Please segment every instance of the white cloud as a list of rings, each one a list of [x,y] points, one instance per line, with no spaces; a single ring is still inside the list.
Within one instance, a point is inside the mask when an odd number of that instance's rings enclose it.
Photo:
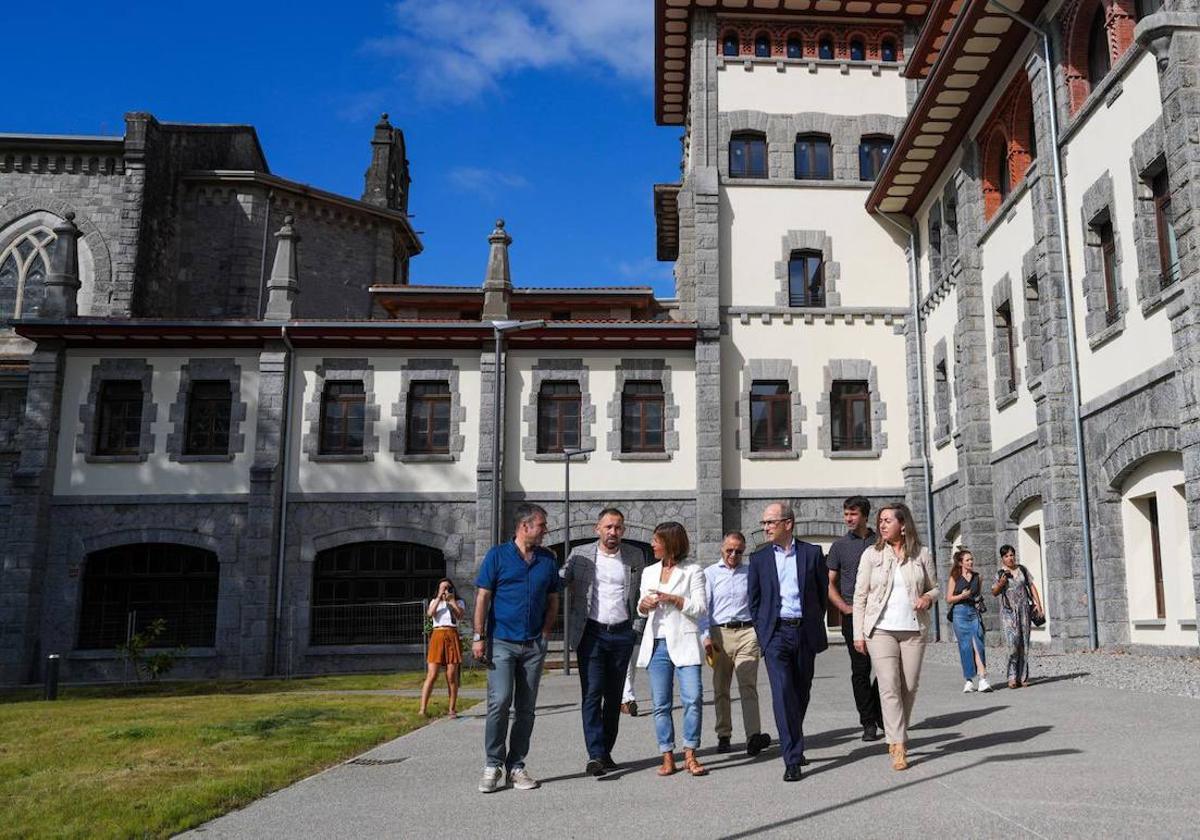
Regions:
[[[525,178],[517,174],[506,173],[477,167],[461,166],[449,171],[448,178],[453,186],[460,191],[473,193],[492,201],[505,191],[528,187],[529,183]]]
[[[458,101],[470,100],[487,91],[499,89],[504,76],[526,70],[544,70],[589,67],[644,83],[650,73],[652,50],[652,4],[646,0],[399,0],[392,8],[398,33],[367,42],[367,50],[399,59],[402,74],[421,95]]]

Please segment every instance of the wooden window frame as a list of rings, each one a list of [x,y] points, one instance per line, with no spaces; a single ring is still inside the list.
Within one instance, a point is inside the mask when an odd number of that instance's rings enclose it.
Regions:
[[[875,181],[883,170],[895,142],[894,138],[884,135],[871,135],[860,138],[859,149],[859,181],[870,182]],[[867,163],[873,174],[867,175],[868,169],[863,167]]]
[[[578,382],[571,380],[549,380],[542,382],[539,391],[537,405],[537,454],[558,454],[570,449],[578,448],[582,439],[582,390]],[[564,431],[571,418],[563,412],[564,406],[575,405],[574,427],[575,431],[575,443],[568,447]],[[554,416],[554,429],[550,429],[546,421],[551,410]],[[561,393],[555,393],[554,389],[562,385],[569,389]]]
[[[232,418],[233,399],[229,380],[220,379],[194,380],[189,384],[182,454],[189,456],[228,455]],[[223,420],[224,428],[220,428]]]
[[[832,180],[833,176],[832,143],[829,135],[818,133],[806,133],[796,135],[794,150],[794,176],[796,180]],[[826,151],[826,168],[824,172],[819,172],[818,159],[818,150],[822,146]],[[801,175],[801,164],[802,146],[805,147],[803,152],[805,166],[807,173]]]
[[[757,380],[751,383],[749,402],[750,409],[749,427],[750,431],[750,452],[781,452],[791,451],[792,445],[791,416],[791,393],[789,383],[783,380]],[[765,436],[755,435],[755,406],[765,406],[766,432]],[[763,393],[768,388],[774,388],[774,393]],[[782,416],[776,416],[781,412]]]
[[[406,406],[406,453],[411,454],[450,454],[452,397],[449,383],[445,380],[423,380],[410,383]],[[438,428],[439,421],[436,415],[436,406],[445,404],[446,408],[443,430]],[[443,433],[446,441],[445,445],[439,447],[435,442],[439,430]]]
[[[1006,300],[996,308],[996,331],[1003,331],[1003,336],[997,336],[996,341],[1003,340],[1006,356],[1005,365],[1007,376],[1005,380],[997,383],[997,389],[1002,395],[1015,393],[1017,376],[1016,359],[1016,349],[1011,301]]]
[[[1160,282],[1161,288],[1166,288],[1181,277],[1178,256],[1178,246],[1171,220],[1170,211],[1172,200],[1167,171],[1164,169],[1151,179],[1151,188],[1154,204],[1154,212],[1161,277]],[[1173,261],[1171,255],[1173,245],[1176,257]]]
[[[96,410],[96,426],[94,454],[102,456],[136,456],[140,454],[143,406],[145,398],[143,384],[136,380],[109,379],[101,382]],[[128,390],[126,394],[119,394],[120,390]],[[137,393],[135,398],[133,392],[135,388]]]
[[[823,253],[815,250],[804,249],[792,251],[789,255],[788,266],[788,283],[789,307],[825,307],[827,298],[827,286]],[[819,280],[819,294],[814,294],[809,286],[808,279],[810,275],[808,270],[809,262],[815,260],[817,264],[816,274]],[[803,281],[800,295],[796,294],[794,283],[794,271],[793,266],[800,262],[803,266]]]
[[[621,452],[626,453],[665,453],[666,424],[665,419],[665,397],[661,382],[636,380],[625,383],[622,389],[621,404]],[[646,433],[653,428],[647,425],[646,405],[658,405],[658,444],[647,443]],[[637,428],[630,428],[628,421],[630,417],[626,409],[631,406],[637,406]],[[640,393],[637,389],[650,386],[649,390]]]
[[[365,384],[360,380],[328,380],[325,384],[321,400],[321,413],[319,423],[319,455],[360,455],[365,453],[366,403]],[[360,443],[356,446],[348,442],[354,422],[359,424]],[[356,405],[361,406],[361,414],[357,421],[351,416],[351,408]],[[336,416],[331,416],[331,411],[336,412]]]
[[[871,399],[869,383],[864,380],[837,380],[832,383],[830,394],[830,443],[832,452],[872,451],[872,437],[870,417],[870,407]],[[853,431],[853,404],[860,402],[865,403],[865,438],[856,441]],[[848,390],[852,385],[856,389],[852,392]]]
[[[1116,322],[1120,318],[1119,293],[1117,281],[1117,262],[1114,227],[1111,219],[1106,219],[1097,225],[1096,230],[1100,243],[1101,269],[1104,294],[1106,323],[1110,325]]]
[[[749,179],[765,179],[769,177],[768,150],[766,136],[758,132],[736,132],[730,137],[729,152],[729,174],[730,178]],[[753,153],[755,144],[761,144],[761,175],[753,166]],[[743,156],[743,171],[735,171],[735,151],[739,146],[742,150]]]

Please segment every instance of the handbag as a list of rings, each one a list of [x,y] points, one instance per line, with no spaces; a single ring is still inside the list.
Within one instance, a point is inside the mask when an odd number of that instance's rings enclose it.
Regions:
[[[1026,593],[1027,603],[1031,621],[1033,626],[1040,627],[1044,626],[1046,622],[1045,616],[1042,610],[1038,609],[1035,602],[1032,594],[1034,585],[1032,581],[1032,577],[1027,569],[1023,565],[1019,565],[1026,579]]]

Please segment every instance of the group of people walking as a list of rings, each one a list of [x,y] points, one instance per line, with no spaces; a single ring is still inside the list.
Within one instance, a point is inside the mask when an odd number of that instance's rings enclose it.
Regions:
[[[597,541],[572,549],[560,573],[554,554],[541,545],[547,531],[547,511],[533,503],[519,506],[514,539],[489,550],[476,578],[473,655],[489,667],[482,792],[539,787],[526,765],[541,673],[564,585],[570,592],[567,643],[577,651],[587,775],[600,776],[620,767],[613,756],[622,710],[631,712],[631,661],[649,675],[659,775],[708,773],[698,756],[703,718],[701,669],[705,661],[712,667],[718,753],[732,750],[731,682],[737,676],[747,755],[758,755],[773,739],[761,728],[757,684],[759,662],[766,665],[785,781],[800,781],[806,762],[804,728],[816,655],[828,648],[825,614],[831,604],[839,611],[851,661],[851,681],[864,742],[886,738],[893,768],[906,769],[908,732],[935,603],[941,595],[929,552],[922,546],[910,510],[903,504],[887,504],[877,512],[875,530],[869,527],[870,502],[861,496],[847,499],[842,513],[849,532],[830,547],[828,560],[819,547],[795,538],[795,513],[786,501],[767,505],[760,524],[769,541],[746,559],[746,537],[736,530],[724,534],[720,561],[706,567],[690,562],[687,530],[677,522],[660,523],[650,539],[654,562],[645,566],[641,551],[624,543],[625,517],[616,507],[602,510],[596,525]],[[1010,643],[1009,686],[1027,685],[1029,620],[1043,609],[1029,573],[1005,545],[993,593],[1000,598],[1006,636]],[[980,691],[988,690],[979,606],[981,585],[969,551],[956,552],[947,595],[969,686],[978,674]],[[432,620],[460,617],[466,609],[446,580],[428,609]],[[437,670],[431,642],[430,670],[422,700],[423,711]],[[680,739],[672,712],[677,685],[682,708]]]

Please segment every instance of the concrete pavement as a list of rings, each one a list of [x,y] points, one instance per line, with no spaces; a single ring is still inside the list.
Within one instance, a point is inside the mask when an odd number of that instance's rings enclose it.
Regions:
[[[1023,689],[964,695],[958,667],[926,661],[914,716],[909,771],[891,771],[884,742],[862,744],[850,690],[848,658],[840,645],[819,656],[807,723],[809,764],[801,783],[785,784],[776,744],[753,760],[740,751],[717,756],[707,668],[702,755],[710,776],[659,778],[645,672],[638,672],[642,715],[624,718],[614,757],[624,768],[598,779],[585,776],[577,677],[551,673],[543,679],[528,769],[544,783],[539,791],[479,794],[475,788],[482,768],[483,703],[455,721],[441,720],[363,755],[368,763],[340,765],[186,834],[193,838],[400,837],[441,838],[721,838],[835,836],[875,838],[938,837],[1183,837],[1200,835],[1200,705],[1197,700],[1086,686],[1062,676]],[[759,669],[764,727],[774,733],[765,669]],[[740,713],[735,702],[734,747],[742,740]]]

